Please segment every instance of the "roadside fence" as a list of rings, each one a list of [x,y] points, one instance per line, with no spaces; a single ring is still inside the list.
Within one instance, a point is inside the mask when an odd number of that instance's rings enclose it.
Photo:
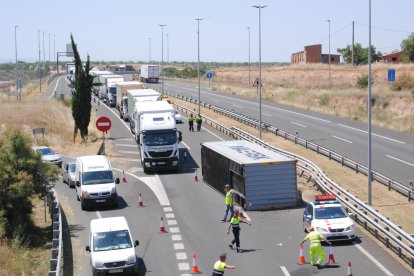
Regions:
[[[58,200],[54,189],[51,189],[49,193],[46,194],[47,200],[47,205],[49,208],[49,213],[51,217],[52,221],[52,228],[53,232],[52,241],[52,255],[50,261],[50,271],[48,272],[48,276],[59,276],[62,265],[62,245],[63,247],[62,238],[63,231],[62,226],[61,207]]]

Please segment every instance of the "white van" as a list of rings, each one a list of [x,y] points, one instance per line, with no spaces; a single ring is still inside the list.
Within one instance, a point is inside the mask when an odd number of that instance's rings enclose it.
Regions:
[[[119,274],[118,273],[133,274],[137,275],[139,267],[135,251],[135,247],[139,245],[139,241],[137,240],[133,241],[130,230],[125,217],[111,217],[109,218],[93,219],[90,223],[89,243],[86,247],[86,251],[90,252],[90,260],[93,275]]]
[[[106,156],[100,155],[95,155],[91,156],[84,156],[76,158],[76,183],[75,187],[78,200],[80,199],[82,211],[88,206],[99,205],[110,205],[115,207],[118,205],[117,192],[115,184],[119,184],[119,178],[114,179],[111,165]]]

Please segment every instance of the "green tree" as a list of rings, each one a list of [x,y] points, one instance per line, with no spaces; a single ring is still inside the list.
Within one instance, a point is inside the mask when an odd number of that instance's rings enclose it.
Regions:
[[[355,65],[366,64],[368,63],[368,47],[364,48],[362,47],[360,43],[356,43],[354,46],[354,61]],[[352,63],[352,45],[347,45],[347,47],[343,48],[338,48],[337,51],[338,53],[342,54],[345,63],[350,64]],[[373,62],[377,60],[382,56],[381,52],[377,52],[375,47],[371,44],[371,54],[372,62]]]
[[[411,33],[407,38],[402,41],[401,46],[402,50],[408,54],[410,63],[411,62],[414,62],[414,33]]]
[[[56,181],[58,178],[59,170],[56,166],[42,162],[40,155],[35,154],[30,145],[30,138],[20,129],[12,129],[8,128],[0,137],[0,238],[13,238],[22,243],[29,242],[29,235],[34,228],[31,217],[32,212],[31,197],[34,195],[44,195],[45,186]]]
[[[96,85],[93,81],[93,77],[89,73],[91,68],[90,65],[90,59],[88,54],[86,63],[84,67],[79,55],[76,44],[75,43],[72,34],[70,36],[74,55],[75,63],[75,80],[70,82],[74,85],[74,89],[72,91],[72,115],[74,119],[75,123],[74,130],[74,142],[75,140],[79,129],[81,138],[85,142],[87,141],[88,133],[88,127],[90,122],[91,110],[92,107],[91,102],[91,98],[92,88]]]

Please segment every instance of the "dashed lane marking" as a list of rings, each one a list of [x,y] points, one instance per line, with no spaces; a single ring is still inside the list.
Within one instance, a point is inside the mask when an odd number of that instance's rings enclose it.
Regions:
[[[118,150],[119,153],[130,154],[135,154],[136,156],[137,152],[138,151],[128,151]]]
[[[170,225],[177,225],[177,221],[175,220],[167,220],[167,224]]]
[[[387,137],[383,136],[378,134],[372,133],[373,136],[375,136],[392,141],[397,143],[404,144],[406,143],[404,142]],[[367,131],[356,128],[341,124],[337,124],[340,126],[347,128],[364,133],[368,133]]]
[[[176,259],[179,260],[187,260],[187,256],[185,252],[179,252],[177,253],[176,254]]]
[[[170,219],[175,218],[175,215],[172,213],[167,213],[165,214],[167,219]]]
[[[174,243],[173,245],[175,250],[184,250],[184,244],[182,243]]]
[[[165,207],[163,208],[164,212],[172,212],[172,208],[170,207]]]
[[[169,230],[170,233],[180,233],[180,231],[179,227],[171,227]]]
[[[137,167],[133,167],[129,169],[128,168],[127,172],[132,173],[132,174],[138,172],[143,171],[143,168]]]
[[[285,276],[290,276],[289,272],[288,271],[285,266],[280,266],[281,269]]]
[[[306,128],[308,126],[294,122],[289,122],[292,124]]]
[[[395,160],[410,166],[413,166],[414,168],[414,164],[412,164],[403,160],[397,158],[389,155],[385,155],[388,157]]]
[[[353,142],[340,137],[332,135],[332,137],[345,142],[350,143],[352,144]]]
[[[133,147],[137,148],[137,145],[135,144],[136,145],[132,144],[115,144],[117,143],[113,144],[116,146],[123,147]]]
[[[178,267],[180,271],[186,270],[190,270],[190,268],[189,263],[178,263]]]
[[[171,237],[173,241],[181,241],[182,240],[182,236],[178,234],[174,235],[171,236]]]

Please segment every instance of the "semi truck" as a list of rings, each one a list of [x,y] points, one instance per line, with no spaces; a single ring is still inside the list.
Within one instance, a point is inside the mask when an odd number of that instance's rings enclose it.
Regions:
[[[173,114],[174,109],[171,105],[164,101],[140,101],[135,103],[133,118],[135,122],[135,139],[139,145],[141,162],[144,172],[164,170],[179,170],[180,164],[179,150],[178,145],[182,140],[182,133],[176,129],[176,123]]]
[[[74,81],[74,79],[76,68],[75,63],[66,63],[65,67],[66,73],[67,80],[68,79]]]
[[[99,94],[99,98],[104,101],[107,105],[111,107],[115,106],[116,100],[116,84],[120,82],[124,82],[125,81],[125,77],[121,75],[117,75],[111,74],[113,75],[100,75],[99,77],[100,81],[102,84],[100,88]]]
[[[136,102],[141,101],[157,101],[161,99],[161,94],[158,92],[152,89],[137,89],[133,90],[127,90],[127,120],[129,121],[131,132],[134,133],[135,129],[135,123],[133,119],[133,115],[135,104]]]
[[[95,84],[99,84],[101,83],[99,77],[101,75],[110,75],[114,74],[110,71],[92,70],[90,73],[90,75],[94,77],[93,82]],[[99,85],[92,87],[93,91],[92,91],[95,96],[99,96],[100,85]]]
[[[120,118],[126,120],[127,116],[128,102],[127,92],[128,90],[137,89],[144,89],[143,83],[135,81],[129,81],[127,82],[120,82],[116,84],[116,109],[118,110]]]
[[[142,65],[140,71],[140,78],[141,82],[152,83],[157,83],[159,82],[160,74],[160,70],[159,65]]]

